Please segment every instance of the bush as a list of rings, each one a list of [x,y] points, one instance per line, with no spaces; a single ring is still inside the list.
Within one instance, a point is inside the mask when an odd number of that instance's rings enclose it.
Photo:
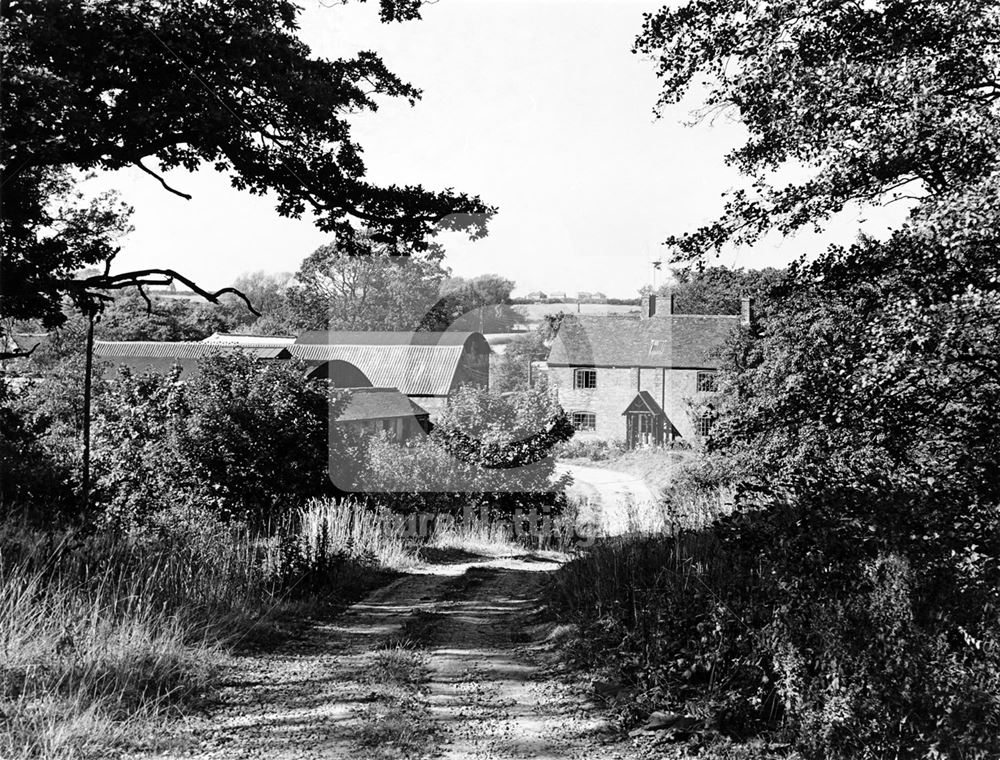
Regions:
[[[763,732],[793,743],[805,758],[995,757],[1000,750],[1000,660],[996,606],[987,601],[964,611],[939,603],[941,577],[928,577],[902,554],[880,549],[863,526],[848,529],[812,504],[812,510],[774,507],[725,517],[711,527],[670,537],[619,540],[597,547],[557,571],[548,594],[556,617],[581,627],[581,636],[569,653],[582,665],[610,669],[642,696],[628,708],[633,714],[664,708],[697,714],[716,730],[736,738]]]
[[[517,510],[546,509],[555,514],[565,501],[554,473],[553,447],[573,434],[568,418],[548,391],[537,389],[501,394],[482,389],[465,387],[453,395],[430,436],[412,439],[402,445],[376,436],[368,442],[358,489],[381,494],[378,499],[403,513],[426,512],[459,515],[468,507],[484,507],[495,516],[509,517]]]
[[[332,490],[328,477],[328,400],[323,386],[304,379],[301,368],[294,363],[261,361],[236,353],[202,359],[197,376],[184,380],[178,373],[135,376],[123,370],[119,378],[101,398],[96,421],[94,446],[99,498],[105,501],[111,520],[127,523],[140,521],[159,510],[181,505],[206,508],[225,518],[238,518],[261,528],[280,519],[284,513]]]
[[[593,461],[604,461],[618,457],[627,451],[623,440],[617,439],[592,439],[575,437],[557,446],[554,454],[561,459],[587,459]]]

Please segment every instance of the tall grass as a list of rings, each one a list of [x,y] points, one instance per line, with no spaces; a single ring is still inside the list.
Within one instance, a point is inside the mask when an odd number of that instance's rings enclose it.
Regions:
[[[139,532],[52,535],[10,530],[0,533],[0,759],[106,757],[112,749],[131,744],[144,729],[210,689],[232,645],[271,632],[275,623],[294,615],[308,615],[333,602],[355,599],[387,573],[413,564],[415,554],[383,527],[382,515],[332,504],[315,504],[267,536],[254,535],[239,526],[223,525],[207,514],[191,512],[160,516]]]
[[[399,515],[383,507],[366,505],[350,501],[315,500],[298,514],[300,536],[306,551],[313,557],[332,552],[373,560],[380,567],[401,571],[411,568],[418,562],[412,542],[407,541],[404,521]]]

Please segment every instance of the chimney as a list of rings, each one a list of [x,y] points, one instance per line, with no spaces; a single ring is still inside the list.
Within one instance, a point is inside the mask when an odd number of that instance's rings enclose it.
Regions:
[[[752,302],[750,296],[743,296],[741,300],[741,325],[744,327],[751,327],[753,319],[752,308]]]
[[[676,304],[676,295],[672,292],[669,297],[669,314],[673,315],[677,313]]]
[[[641,312],[643,318],[648,319],[654,317],[656,313],[657,299],[656,294],[651,294],[642,298],[642,308]]]

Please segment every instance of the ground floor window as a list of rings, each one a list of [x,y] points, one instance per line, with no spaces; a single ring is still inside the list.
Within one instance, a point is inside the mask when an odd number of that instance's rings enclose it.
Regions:
[[[696,431],[699,437],[705,438],[709,435],[712,425],[712,419],[708,416],[700,416],[695,421]]]
[[[575,429],[579,431],[594,431],[596,428],[596,413],[585,411],[577,411],[572,413],[572,422]]]

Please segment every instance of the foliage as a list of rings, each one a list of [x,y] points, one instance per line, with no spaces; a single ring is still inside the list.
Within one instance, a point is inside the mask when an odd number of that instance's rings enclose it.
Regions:
[[[73,291],[71,274],[82,266],[103,263],[114,251],[99,220],[108,217],[110,231],[120,216],[108,203],[94,202],[68,219],[68,225],[53,236],[52,199],[61,195],[58,185],[68,183],[68,170],[113,170],[135,165],[176,194],[156,172],[180,167],[191,170],[205,164],[232,175],[235,188],[257,194],[274,193],[280,215],[298,218],[311,209],[321,227],[347,240],[354,238],[350,218],[361,220],[385,241],[406,240],[422,246],[424,237],[441,225],[481,234],[487,209],[478,199],[447,191],[435,193],[418,186],[377,186],[366,181],[360,146],[352,140],[348,114],[375,110],[378,97],[398,97],[414,102],[420,92],[391,73],[373,52],[335,60],[316,58],[296,34],[299,8],[289,0],[182,1],[132,0],[69,4],[47,0],[17,0],[3,3],[3,110],[19,117],[4,122],[2,147],[3,216],[3,295],[5,316],[43,319],[48,326],[61,321],[62,294]],[[417,18],[418,0],[382,1],[383,20]],[[76,226],[90,231],[81,239],[72,232]]]
[[[513,281],[495,274],[484,274],[468,280],[460,277],[451,277],[442,283],[439,299],[434,308],[434,312],[437,317],[437,327],[431,322],[425,321],[425,328],[476,331],[484,333],[508,333],[519,320],[519,316],[511,307],[510,295],[515,285]]]
[[[531,362],[546,360],[549,348],[546,342],[544,329],[539,328],[526,333],[518,334],[506,346],[504,352],[491,364],[490,377],[490,386],[499,393],[525,390],[535,385],[540,386],[546,382],[544,376],[531,372]]]
[[[298,365],[283,363],[267,363],[237,352],[202,359],[197,375],[187,380],[178,374],[133,376],[125,370],[100,401],[95,432],[95,450],[99,489],[114,520],[142,520],[152,512],[173,504],[200,504],[223,516],[239,518],[264,527],[307,498],[325,493],[331,488],[327,475],[328,429],[328,400],[323,387],[305,380]]]
[[[95,327],[95,338],[103,340],[144,341],[200,341],[217,331],[225,332],[247,316],[246,308],[242,301],[238,302],[240,315],[230,315],[218,306],[184,300],[153,298],[149,304],[134,290],[116,296],[103,310]]]
[[[394,245],[385,245],[368,238],[363,241],[368,255],[358,256],[355,251],[337,243],[323,245],[305,259],[295,277],[296,284],[288,294],[298,325],[306,329],[403,331],[416,329],[432,314],[441,284],[448,274],[442,263],[443,251],[435,245],[425,253],[413,253]]]
[[[261,316],[250,322],[244,304],[236,298],[229,297],[224,301],[221,309],[226,325],[225,331],[267,335],[286,335],[295,333],[300,323],[289,298],[289,287],[293,276],[289,273],[270,273],[259,271],[241,274],[233,283],[233,287],[245,294]]]
[[[683,268],[675,271],[676,284],[662,286],[658,291],[660,295],[667,298],[674,296],[677,313],[686,314],[741,314],[741,297],[750,296],[752,304],[752,315],[755,320],[766,320],[773,311],[775,299],[774,292],[786,277],[785,271],[772,268],[758,270],[732,269],[721,266]],[[666,308],[665,304],[657,310]]]
[[[19,514],[34,522],[51,522],[72,513],[74,508],[73,487],[75,476],[73,465],[75,456],[69,456],[63,447],[53,447],[52,432],[49,421],[31,412],[32,404],[24,401],[23,394],[12,390],[8,380],[0,380],[0,510],[7,516]]]
[[[537,389],[505,394],[466,385],[453,395],[430,435],[399,444],[379,437],[371,439],[360,483],[362,490],[385,493],[384,499],[400,512],[449,512],[458,514],[467,507],[484,507],[492,513],[507,516],[517,509],[545,508],[555,513],[563,505],[558,479],[554,478],[553,446],[573,435],[572,425],[549,391]]]
[[[754,241],[771,228],[785,233],[824,220],[851,203],[910,199],[919,213],[928,199],[990,177],[997,165],[998,128],[995,116],[997,69],[995,30],[999,20],[996,5],[978,0],[889,0],[875,4],[799,0],[753,4],[735,0],[689,2],[648,15],[635,50],[655,57],[663,87],[660,106],[678,102],[694,84],[707,83],[706,113],[733,112],[745,125],[749,138],[728,157],[740,172],[755,179],[752,191],[735,191],[727,202],[723,219],[672,241],[691,258],[730,242]],[[796,168],[802,181],[776,184]]]
[[[150,749],[149,740],[162,720],[218,684],[229,648],[279,635],[286,624],[352,602],[392,576],[395,567],[382,559],[414,561],[413,555],[397,556],[400,539],[377,531],[378,513],[356,519],[352,511],[316,505],[282,521],[272,535],[263,537],[235,522],[224,523],[207,510],[173,507],[152,516],[141,530],[89,534],[17,531],[7,524],[0,531],[0,624],[4,645],[0,654],[0,755],[6,758],[105,756],[133,749]]]
[[[627,451],[623,439],[573,438],[556,447],[556,455],[562,459],[586,459],[592,461],[604,461],[618,457]]]
[[[994,647],[1000,628],[996,625],[979,640],[952,636],[917,619],[921,605],[912,567],[900,555],[856,552],[857,535],[834,534],[819,547],[803,538],[802,529],[822,533],[827,526],[814,519],[803,525],[794,513],[777,510],[751,520],[737,514],[718,529],[683,532],[676,537],[621,539],[595,548],[557,571],[548,595],[558,620],[579,625],[580,634],[566,652],[580,664],[606,672],[613,682],[621,683],[627,700],[619,705],[627,721],[661,708],[694,715],[703,721],[705,733],[740,738],[763,732],[774,741],[791,742],[806,758],[993,757],[998,750],[1000,664]],[[844,563],[825,564],[830,552],[852,559],[852,587],[844,588]],[[776,540],[781,551],[764,552]]]

